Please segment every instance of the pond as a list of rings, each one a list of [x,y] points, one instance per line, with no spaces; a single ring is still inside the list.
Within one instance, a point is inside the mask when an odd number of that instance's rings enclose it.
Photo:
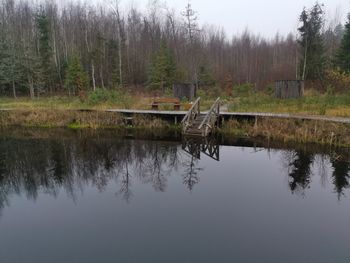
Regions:
[[[319,148],[310,145],[290,146],[265,142],[211,140],[203,141],[162,137],[149,139],[134,137],[118,136],[118,132],[106,133],[102,132],[42,131],[0,132],[0,263],[23,262],[151,262],[189,262],[349,262],[350,254],[349,245],[350,241],[349,162],[350,151],[346,149]]]

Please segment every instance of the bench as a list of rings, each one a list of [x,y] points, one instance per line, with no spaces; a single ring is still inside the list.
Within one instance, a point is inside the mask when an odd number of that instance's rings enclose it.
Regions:
[[[173,105],[174,109],[174,110],[179,111],[180,109],[180,100],[176,98],[155,98],[152,103],[151,106],[152,106],[152,110],[159,110],[159,106],[160,104],[167,105]]]

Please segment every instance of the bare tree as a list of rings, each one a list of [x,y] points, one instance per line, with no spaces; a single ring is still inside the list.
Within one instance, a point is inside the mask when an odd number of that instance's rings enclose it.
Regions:
[[[193,10],[191,5],[189,1],[183,13],[182,11],[182,15],[185,19],[185,26],[187,31],[190,47],[191,66],[192,68],[193,74],[192,78],[196,85],[197,90],[198,88],[198,79],[196,55],[194,54],[196,53],[195,46],[195,39],[197,35],[199,32],[198,25],[197,21],[198,19],[196,11]]]

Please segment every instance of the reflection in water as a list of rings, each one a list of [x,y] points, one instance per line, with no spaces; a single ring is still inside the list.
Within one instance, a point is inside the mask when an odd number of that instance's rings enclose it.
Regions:
[[[333,170],[332,179],[336,193],[338,194],[338,199],[340,199],[344,194],[344,190],[349,187],[349,175],[350,167],[349,162],[345,160],[342,156],[334,155],[330,158],[332,164]]]
[[[291,170],[289,174],[291,180],[290,181],[289,185],[292,192],[295,192],[300,190],[302,191],[308,188],[310,184],[311,180],[310,178],[311,172],[311,166],[313,162],[314,158],[314,156],[313,155],[303,151],[295,151],[289,164],[291,168]]]
[[[201,153],[203,153],[216,161],[220,161],[219,149],[219,145],[217,141],[214,137],[199,138],[195,137],[184,137],[182,140],[182,149],[187,153],[191,155],[190,160],[185,161],[182,166],[184,167],[183,183],[185,184],[190,191],[192,191],[195,184],[199,183],[199,172],[203,170],[203,168],[196,167],[198,162],[201,158]]]
[[[0,208],[8,204],[11,195],[25,194],[28,199],[36,200],[40,191],[56,197],[63,188],[74,201],[77,197],[77,193],[83,191],[86,185],[92,185],[103,192],[111,180],[116,180],[119,186],[115,194],[121,197],[128,202],[133,196],[132,186],[136,179],[143,183],[152,185],[156,192],[166,192],[168,177],[181,169],[183,184],[191,191],[195,185],[199,183],[203,168],[199,167],[202,152],[219,162],[219,144],[214,140],[199,141],[185,138],[182,143],[182,150],[177,142],[170,142],[115,139],[111,137],[100,136],[91,138],[30,139],[22,139],[4,138],[0,139]],[[300,192],[304,193],[311,185],[312,166],[319,155],[327,157],[329,161],[323,163],[331,168],[332,182],[339,199],[344,195],[344,190],[349,188],[349,176],[350,166],[348,160],[344,156],[335,154],[331,155],[317,154],[300,149],[283,151],[284,167],[288,174],[291,193]]]
[[[0,144],[1,155],[0,166],[0,206],[4,206],[10,195],[24,193],[28,199],[36,200],[38,191],[42,190],[56,197],[61,188],[64,188],[71,198],[76,199],[76,190],[83,190],[85,185],[93,185],[102,192],[112,178],[118,180],[120,187],[118,192],[125,200],[129,200],[132,195],[131,187],[133,181],[136,177],[146,183],[151,183],[156,191],[164,191],[166,187],[166,181],[171,171],[184,161],[185,156],[180,155],[177,144],[171,143],[162,143],[149,141],[115,140],[102,139],[88,140],[83,139],[78,141],[66,140],[27,140],[1,139]]]
[[[199,159],[201,158],[201,152],[213,159],[217,161],[221,160],[220,159],[219,148],[219,144],[215,138],[213,137],[200,138],[194,137],[184,137],[182,141],[182,149],[186,152],[193,156],[194,158]]]
[[[310,188],[312,172],[312,168],[317,158],[319,163],[319,170],[322,184],[325,184],[327,174],[326,169],[327,163],[330,163],[332,170],[332,181],[339,200],[344,196],[344,190],[350,187],[349,180],[350,164],[349,159],[342,155],[333,153],[329,155],[320,155],[316,158],[315,154],[308,152],[305,150],[297,150],[293,151],[288,151],[283,155],[284,167],[288,171],[289,181],[289,186],[292,193],[300,193],[305,194],[305,190]],[[328,158],[328,162],[324,160]]]
[[[195,184],[199,183],[199,175],[198,173],[204,169],[195,166],[198,165],[198,159],[191,155],[190,160],[188,160],[183,163],[184,171],[183,178],[183,182],[187,187],[190,191],[192,191]]]
[[[220,143],[201,141],[171,141],[172,137],[161,140],[132,140],[113,135],[113,131],[56,131],[46,130],[38,132],[0,135],[0,215],[0,262],[70,262],[76,260],[83,262],[283,262],[348,262],[350,255],[348,248],[350,233],[347,222],[350,215],[350,203],[345,200],[349,190],[349,149],[313,148],[309,145],[294,145],[290,147],[278,143],[240,140],[228,142],[221,138]],[[290,247],[299,253],[290,253]]]

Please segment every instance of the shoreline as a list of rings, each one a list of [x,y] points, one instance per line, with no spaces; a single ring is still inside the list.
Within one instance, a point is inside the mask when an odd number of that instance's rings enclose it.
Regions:
[[[125,115],[115,111],[87,110],[55,110],[0,110],[0,127],[5,128],[11,127],[52,128],[87,129],[109,129],[122,131],[137,130],[140,132],[150,132],[161,133],[169,131],[175,131],[181,134],[180,118],[176,122],[168,116],[162,116],[139,114],[130,114]],[[333,121],[329,118],[324,119],[320,119],[316,116],[312,116],[312,120],[305,117],[289,118],[284,114],[279,117],[271,117],[265,113],[260,115],[248,116],[236,115],[236,118],[225,119],[217,132],[221,136],[228,137],[253,138],[257,138],[265,140],[277,140],[286,143],[313,143],[332,146],[350,147],[350,124]],[[181,117],[181,113],[177,113],[177,117]]]

